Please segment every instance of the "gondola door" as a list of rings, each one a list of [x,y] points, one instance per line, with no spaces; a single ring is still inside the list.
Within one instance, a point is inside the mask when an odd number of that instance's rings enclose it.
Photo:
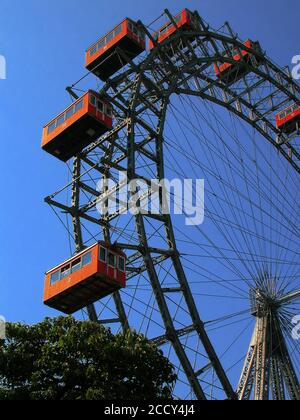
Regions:
[[[113,279],[116,280],[117,280],[117,255],[110,251],[108,253],[108,277]]]

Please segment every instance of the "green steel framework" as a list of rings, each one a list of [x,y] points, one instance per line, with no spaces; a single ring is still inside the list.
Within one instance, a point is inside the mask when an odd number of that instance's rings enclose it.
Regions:
[[[108,203],[112,196],[122,185],[111,191],[107,185],[100,193],[83,181],[82,164],[97,171],[102,179],[108,179],[112,170],[127,172],[128,182],[138,178],[149,186],[148,197],[152,194],[150,179],[139,173],[137,162],[140,155],[151,164],[155,163],[158,181],[164,179],[164,129],[170,96],[174,94],[196,96],[224,107],[248,123],[278,150],[294,169],[300,174],[300,155],[296,137],[287,137],[276,129],[273,114],[293,102],[300,104],[300,88],[293,80],[288,69],[281,69],[269,59],[263,51],[245,47],[227,23],[225,32],[212,31],[196,11],[198,22],[198,31],[186,32],[179,29],[171,38],[158,45],[145,25],[139,21],[140,26],[154,43],[155,47],[138,65],[132,62],[121,49],[116,51],[121,60],[128,65],[122,73],[107,81],[100,93],[106,96],[114,107],[117,122],[113,129],[74,158],[71,205],[66,205],[57,201],[55,194],[46,198],[47,203],[71,215],[77,252],[85,249],[81,221],[87,221],[98,226],[107,242],[111,241],[111,222],[123,214],[122,208],[113,214],[105,214],[100,218],[89,214],[100,203]],[[147,272],[164,324],[165,332],[153,341],[159,346],[165,343],[171,343],[196,398],[201,400],[207,398],[201,382],[201,375],[209,369],[213,371],[227,399],[268,399],[271,391],[274,399],[300,399],[300,391],[298,379],[290,358],[277,314],[281,306],[299,297],[299,292],[271,302],[266,290],[255,290],[254,307],[253,313],[257,320],[255,329],[237,391],[232,386],[205,330],[204,324],[201,319],[184,270],[176,243],[171,217],[164,214],[143,214],[139,211],[135,216],[138,244],[118,243],[120,247],[131,253],[128,263],[128,282],[138,274]],[[199,370],[195,371],[182,342],[182,337],[192,332],[197,334],[209,362]],[[190,315],[190,324],[180,330],[176,329],[165,297],[172,293],[181,295]],[[212,71],[212,65],[216,62],[232,62],[237,70],[247,65],[247,73],[252,75],[251,79],[243,77],[228,85],[217,78]],[[88,308],[89,319],[107,324],[119,322],[125,331],[129,326],[127,315],[119,292],[114,294],[113,298],[118,318],[105,320],[99,319],[94,304]],[[149,245],[145,224],[148,218],[164,229],[167,246],[163,249]],[[162,286],[159,274],[159,266],[166,260],[171,260],[177,281],[177,287],[167,289]],[[248,51],[253,56],[250,61],[242,60],[238,63],[229,57],[233,47]],[[94,197],[86,203],[81,203],[82,191]],[[133,186],[130,192],[131,197],[138,195],[138,188]],[[162,211],[164,190],[160,188],[160,205]],[[165,14],[177,26],[169,11],[165,9]],[[93,158],[95,151],[102,156],[96,162]],[[76,98],[73,86],[67,90]],[[112,159],[116,151],[119,158]],[[224,57],[224,51],[228,51],[228,57]],[[126,138],[126,144],[119,139]],[[285,388],[289,395],[285,396]]]

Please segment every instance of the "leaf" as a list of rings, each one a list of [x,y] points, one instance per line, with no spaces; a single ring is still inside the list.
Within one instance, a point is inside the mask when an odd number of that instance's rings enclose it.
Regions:
[[[71,317],[60,317],[53,319],[47,318],[42,322],[33,326],[29,326],[21,324],[8,324],[7,329],[7,335],[6,340],[0,342],[0,400],[86,400],[119,399],[123,400],[138,399],[171,399],[173,386],[177,378],[173,366],[154,345],[143,336],[138,334],[134,331],[129,331],[115,335],[108,329],[96,323],[91,322],[77,321]]]

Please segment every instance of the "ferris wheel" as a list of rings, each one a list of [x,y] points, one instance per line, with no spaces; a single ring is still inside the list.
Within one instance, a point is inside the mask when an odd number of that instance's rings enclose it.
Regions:
[[[299,400],[300,347],[297,335],[297,316],[300,312],[299,176],[300,172],[300,88],[287,69],[282,69],[269,58],[258,41],[239,39],[228,23],[218,30],[212,29],[198,13],[186,9],[174,17],[168,10],[149,25],[126,19],[86,51],[87,76],[67,89],[73,100],[73,104],[44,127],[43,149],[67,163],[69,182],[45,200],[53,209],[66,229],[71,245],[70,258],[48,272],[46,276],[45,303],[65,313],[74,313],[109,326],[115,331],[133,328],[144,334],[163,350],[174,364],[178,378],[173,395],[182,399]],[[178,180],[205,180],[204,194],[185,183],[186,205],[180,213],[181,196],[164,188],[166,180]],[[196,209],[195,202],[205,208],[203,224],[191,220],[191,209]],[[91,89],[84,84],[92,76],[99,87]],[[158,20],[164,20],[163,25],[157,30]]]

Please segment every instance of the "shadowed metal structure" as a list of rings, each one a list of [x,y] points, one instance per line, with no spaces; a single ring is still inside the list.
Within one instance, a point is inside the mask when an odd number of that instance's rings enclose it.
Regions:
[[[299,400],[299,382],[288,351],[282,330],[283,314],[284,305],[291,303],[295,299],[299,298],[300,294],[299,291],[282,297],[269,287],[263,287],[252,291],[253,313],[257,320],[256,321],[255,329],[238,388],[238,395],[240,400],[249,400],[252,396],[254,400],[269,400],[271,396],[277,401],[286,399],[286,391],[290,400]]]
[[[128,254],[127,279],[128,285],[138,277],[147,275],[147,281],[154,303],[148,320],[157,323],[157,335],[150,334],[149,328],[140,329],[159,346],[168,345],[177,362],[178,370],[184,378],[183,382],[189,391],[188,396],[202,400],[211,398],[210,388],[217,389],[215,398],[240,399],[284,399],[287,395],[291,399],[299,400],[299,382],[284,338],[282,308],[299,298],[299,291],[292,290],[291,294],[271,286],[274,282],[263,275],[251,290],[252,313],[256,319],[255,329],[237,392],[207,332],[207,323],[201,319],[201,302],[196,301],[176,240],[176,236],[170,215],[165,210],[165,189],[158,183],[166,177],[165,149],[168,142],[165,137],[168,112],[173,96],[196,98],[218,105],[247,124],[273,146],[287,166],[300,175],[300,150],[297,135],[287,136],[276,128],[274,114],[292,103],[300,104],[300,88],[292,79],[288,69],[280,69],[262,50],[246,47],[227,23],[220,31],[215,31],[195,12],[198,30],[190,31],[178,28],[172,36],[159,44],[152,36],[148,27],[139,21],[139,26],[152,41],[154,48],[138,62],[133,62],[121,48],[115,52],[127,64],[122,71],[108,80],[100,92],[114,106],[115,118],[114,128],[88,147],[74,159],[72,180],[65,188],[46,198],[48,204],[71,216],[73,224],[73,236],[77,253],[87,246],[85,238],[88,231],[91,237],[101,233],[107,243],[114,243]],[[129,303],[119,291],[107,304],[115,315],[106,319],[94,304],[87,309],[89,319],[105,324],[119,325],[125,330],[131,325],[129,317],[136,300]],[[127,208],[143,207],[143,203],[150,201],[156,195],[158,206],[157,213],[135,211],[131,221],[134,225],[130,234],[126,223],[120,227]],[[215,63],[230,63],[235,66],[237,78],[229,83],[217,77],[213,69]],[[247,58],[237,61],[229,56],[233,49],[247,52]],[[71,190],[70,203],[59,201],[56,196],[67,190]],[[154,192],[149,173],[151,167],[158,181]],[[115,195],[128,185],[126,196],[129,202]],[[176,23],[169,11],[163,13],[176,28]],[[127,173],[127,179],[118,179],[116,173]],[[76,98],[75,85],[67,90]],[[114,186],[108,185],[107,179],[117,179]],[[166,284],[166,275],[172,278],[172,285]],[[101,181],[101,186],[94,181],[98,177]],[[112,203],[118,208],[111,212]]]

